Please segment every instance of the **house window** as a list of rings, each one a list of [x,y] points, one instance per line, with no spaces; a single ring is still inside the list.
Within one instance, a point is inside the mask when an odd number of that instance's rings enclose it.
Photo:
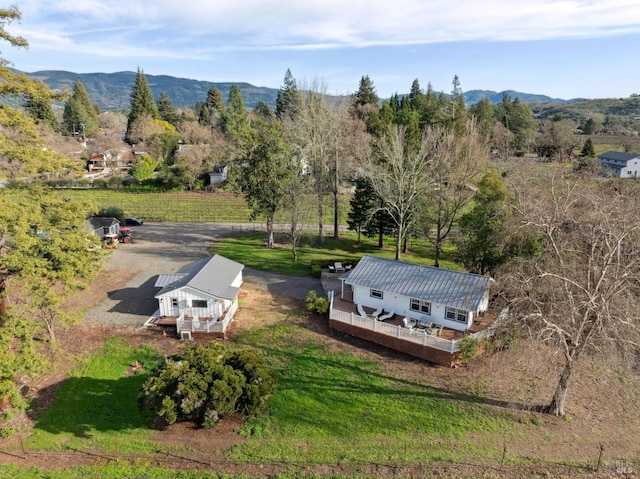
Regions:
[[[445,314],[446,319],[459,322],[466,323],[467,321],[467,316],[468,312],[464,310],[448,307],[446,307]]]
[[[383,292],[379,290],[371,289],[370,292],[370,296],[374,298],[381,299],[383,298]]]
[[[195,308],[206,308],[208,303],[207,304],[207,300],[203,300],[193,299],[192,302],[192,307]]]
[[[171,304],[173,307],[177,307],[178,305],[178,298],[171,298]]]
[[[411,298],[410,303],[410,310],[415,311],[430,315],[430,311],[431,303],[429,302],[417,299]]]

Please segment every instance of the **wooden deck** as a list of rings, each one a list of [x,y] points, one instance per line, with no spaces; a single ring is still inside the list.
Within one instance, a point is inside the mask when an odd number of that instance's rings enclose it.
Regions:
[[[368,318],[364,318],[357,312],[357,307],[352,301],[343,299],[335,296],[330,311],[330,325],[333,329],[347,333],[438,364],[452,366],[457,362],[458,341],[467,334],[476,335],[480,337],[489,333],[496,320],[496,314],[487,313],[475,319],[468,331],[463,332],[445,327],[431,328],[419,326],[412,328],[404,327],[403,321],[404,315],[396,315],[382,322],[376,320],[370,316],[373,312],[373,308],[363,307]]]

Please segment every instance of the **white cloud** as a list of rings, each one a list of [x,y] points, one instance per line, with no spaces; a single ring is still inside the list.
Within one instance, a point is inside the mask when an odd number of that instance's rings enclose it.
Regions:
[[[77,37],[94,44],[109,37],[98,38],[111,28],[121,30],[119,48],[142,42],[151,45],[162,35],[173,38],[176,47],[192,48],[192,41],[201,44],[205,39],[215,45],[230,47],[313,49],[381,45],[395,45],[473,40],[503,41],[579,37],[595,37],[640,31],[640,3],[636,0],[597,1],[575,0],[457,0],[454,4],[448,0],[366,0],[307,2],[296,0],[257,0],[227,1],[191,0],[187,2],[134,0],[67,0],[63,3],[46,0],[24,0],[21,6],[24,26],[20,30],[31,42],[40,44],[41,31],[49,32],[60,39],[57,43],[67,45],[77,43]],[[85,39],[90,34],[95,34],[95,39]]]

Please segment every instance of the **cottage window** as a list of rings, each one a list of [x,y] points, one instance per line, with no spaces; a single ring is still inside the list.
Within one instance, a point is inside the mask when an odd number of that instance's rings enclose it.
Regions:
[[[195,308],[206,308],[208,304],[207,301],[208,300],[203,300],[193,299],[192,302],[192,307]]]
[[[429,302],[417,299],[411,298],[410,303],[410,308],[411,310],[420,312],[426,314],[430,315],[430,313],[431,303]]]
[[[445,314],[446,319],[459,322],[466,323],[467,321],[467,316],[468,312],[464,310],[458,309],[456,308],[446,307]]]
[[[177,307],[178,305],[178,298],[171,298],[171,304],[173,307]]]
[[[381,299],[383,298],[383,292],[379,290],[371,289],[370,292],[370,296],[374,298]]]

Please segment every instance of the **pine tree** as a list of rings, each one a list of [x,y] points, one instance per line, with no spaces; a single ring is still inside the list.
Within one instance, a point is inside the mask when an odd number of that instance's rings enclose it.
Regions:
[[[24,107],[28,114],[39,124],[45,124],[54,131],[56,128],[56,122],[54,113],[51,104],[50,99],[30,94],[25,94]]]
[[[227,110],[224,120],[224,129],[231,137],[234,142],[239,145],[244,145],[249,135],[249,125],[248,114],[239,88],[235,83],[230,88]]]
[[[163,91],[160,95],[156,104],[158,115],[160,119],[174,125],[177,123],[178,117],[176,110],[167,94]]]
[[[226,112],[225,106],[222,97],[221,93],[218,88],[214,85],[212,85],[207,94],[206,104],[213,116],[213,110],[217,111],[219,118],[224,116]]]
[[[154,119],[158,119],[158,112],[154,101],[153,96],[143,71],[138,69],[131,94],[131,101],[127,124],[127,129],[124,140],[131,144],[134,144],[144,140],[137,132],[136,123],[139,120],[143,120],[145,116]]]
[[[589,137],[585,142],[581,151],[580,156],[582,158],[592,158],[596,156],[596,154],[594,146],[592,141]]]
[[[358,91],[354,94],[353,99],[353,103],[358,106],[371,105],[377,105],[379,101],[379,97],[378,96],[373,82],[367,74],[361,77]]]
[[[70,135],[92,136],[95,132],[97,128],[97,113],[93,105],[83,84],[78,80],[76,82],[71,96],[65,105],[63,116],[63,124],[62,126],[63,134]]]
[[[297,84],[290,70],[287,68],[284,79],[284,83],[278,92],[276,100],[276,114],[278,118],[282,118],[286,114],[293,118],[299,110],[301,105],[301,99],[297,88]]]

